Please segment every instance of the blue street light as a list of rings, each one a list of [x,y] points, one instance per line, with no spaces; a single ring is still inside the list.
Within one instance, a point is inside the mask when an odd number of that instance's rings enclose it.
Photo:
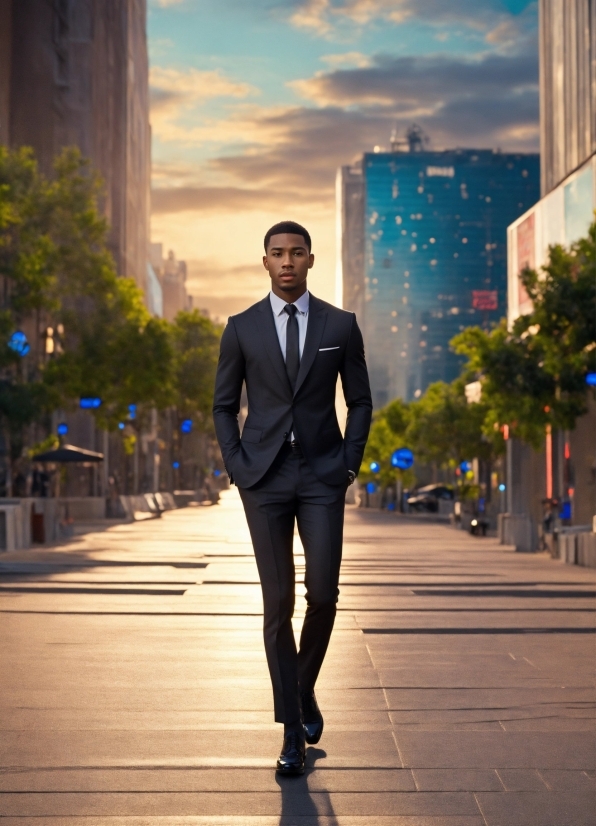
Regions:
[[[180,463],[178,461],[174,461],[172,464],[172,466],[174,469],[178,469],[180,467]]]
[[[378,462],[374,461],[370,463],[370,470],[374,473],[378,473],[380,470],[380,466]]]
[[[586,375],[586,382],[589,386],[596,387],[596,372],[591,372]]]
[[[98,397],[82,397],[80,400],[80,409],[96,409],[100,407],[103,401]]]
[[[391,457],[391,465],[397,469],[404,470],[411,468],[414,463],[414,453],[408,448],[400,448],[395,450]]]
[[[464,474],[472,470],[472,463],[468,461],[462,461],[459,467],[462,473]]]
[[[221,475],[221,471],[218,469],[214,469],[213,474],[215,477],[219,477]]]
[[[137,410],[137,405],[135,404],[130,404],[128,405],[129,417],[132,421],[136,418]]]
[[[123,422],[119,422],[118,427],[120,430],[124,430],[125,426],[125,423]]]
[[[59,423],[57,426],[57,433],[59,436],[63,436],[67,434],[68,432],[68,425],[65,423]]]
[[[15,331],[10,337],[7,343],[8,347],[19,356],[24,357],[30,352],[30,346],[28,342],[26,334],[21,331]]]
[[[193,423],[191,419],[186,419],[184,420],[183,420],[180,426],[180,431],[187,434],[192,432],[193,424]]]
[[[500,483],[502,484],[499,484],[498,488],[500,492],[504,492],[506,490],[506,486],[504,483]]]
[[[372,494],[373,494],[377,491],[377,487],[376,483],[372,482],[368,482],[370,483],[367,483],[366,488],[367,493]]]

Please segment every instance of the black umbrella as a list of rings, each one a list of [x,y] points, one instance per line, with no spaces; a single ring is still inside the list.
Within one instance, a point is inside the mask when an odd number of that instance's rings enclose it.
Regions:
[[[74,463],[102,462],[105,457],[102,453],[87,450],[71,445],[64,445],[59,448],[35,455],[32,461],[39,462]]]

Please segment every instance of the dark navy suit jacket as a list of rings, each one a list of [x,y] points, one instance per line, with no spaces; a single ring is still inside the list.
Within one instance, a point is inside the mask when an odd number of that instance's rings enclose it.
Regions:
[[[278,338],[269,296],[238,315],[230,317],[222,338],[216,380],[213,413],[216,432],[228,475],[240,487],[247,488],[257,483],[268,470],[290,432],[300,444],[304,457],[317,477],[326,484],[341,485],[347,482],[349,469],[358,473],[370,427],[372,404],[362,336],[354,314],[337,308],[315,297],[310,293],[306,338],[295,388],[292,392]],[[348,413],[344,439],[338,424],[335,407],[336,382],[340,375]],[[246,382],[249,412],[241,435],[238,420],[243,382]]]

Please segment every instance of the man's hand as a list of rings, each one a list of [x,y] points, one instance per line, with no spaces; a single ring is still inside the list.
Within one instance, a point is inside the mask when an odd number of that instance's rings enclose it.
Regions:
[[[348,470],[349,482],[349,486],[353,484],[355,480],[356,476],[355,472],[351,470]]]

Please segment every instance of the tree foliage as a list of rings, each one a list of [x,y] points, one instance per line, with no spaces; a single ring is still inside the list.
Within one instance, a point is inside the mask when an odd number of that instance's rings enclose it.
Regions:
[[[486,411],[483,427],[486,436],[506,423],[511,433],[537,448],[542,442],[546,424],[562,429],[572,429],[577,418],[587,412],[588,392],[586,385],[586,373],[596,370],[596,224],[592,224],[587,239],[578,240],[568,251],[558,244],[550,248],[549,261],[540,273],[527,268],[520,276],[533,304],[532,312],[517,318],[509,330],[504,321],[494,330],[488,333],[477,328],[468,328],[451,341],[455,351],[469,358],[463,374],[468,379],[479,378],[482,383],[483,405]]]
[[[56,160],[52,178],[40,175],[31,149],[9,150],[0,146],[0,273],[4,287],[0,311],[0,426],[18,452],[24,427],[55,409],[74,407],[82,396],[100,397],[103,405],[93,412],[100,426],[113,430],[127,415],[130,404],[139,406],[139,423],[149,409],[181,404],[188,416],[196,412],[206,422],[220,330],[198,313],[182,313],[174,324],[151,317],[144,304],[143,295],[132,279],[119,277],[107,244],[108,226],[97,205],[103,191],[101,181],[77,149],[66,149]],[[11,334],[22,326],[27,329],[33,345],[29,354],[22,358],[6,345]],[[47,327],[54,329],[54,353],[46,355],[42,331]]]
[[[174,379],[176,391],[175,404],[182,415],[196,416],[202,424],[204,429],[211,428],[212,422],[211,412],[213,400],[213,390],[222,328],[214,324],[197,310],[190,312],[182,312],[177,315],[172,328]]]

